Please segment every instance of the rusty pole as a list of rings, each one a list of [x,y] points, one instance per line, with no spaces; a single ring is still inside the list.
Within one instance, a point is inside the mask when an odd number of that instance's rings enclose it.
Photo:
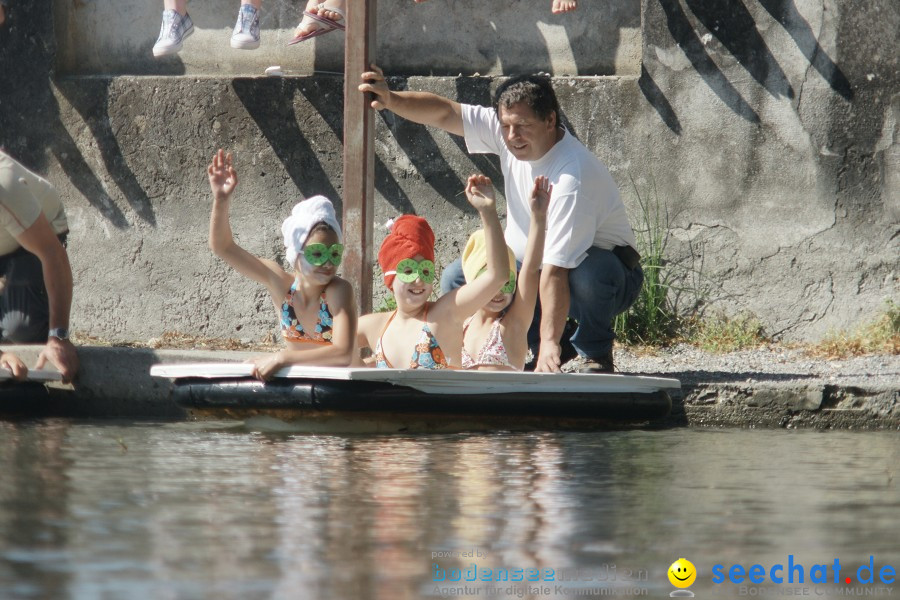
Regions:
[[[372,303],[374,193],[374,140],[375,112],[369,105],[369,101],[358,90],[361,75],[374,60],[377,0],[348,0],[346,7],[347,21],[345,37],[344,128],[343,165],[343,224],[345,248],[343,267],[343,276],[354,285],[360,314],[371,312]]]

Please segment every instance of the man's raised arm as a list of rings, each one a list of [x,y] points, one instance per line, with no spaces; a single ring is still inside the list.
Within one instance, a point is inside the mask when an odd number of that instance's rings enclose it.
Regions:
[[[360,92],[372,94],[371,106],[377,110],[386,109],[410,121],[442,129],[456,135],[464,136],[461,104],[429,92],[392,91],[388,88],[382,70],[373,63],[372,70],[362,74],[361,78],[363,82],[359,87]]]

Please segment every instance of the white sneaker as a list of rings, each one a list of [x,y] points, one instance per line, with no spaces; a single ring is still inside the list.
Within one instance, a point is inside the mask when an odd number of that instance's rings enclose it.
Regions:
[[[190,36],[194,31],[194,27],[189,14],[185,14],[183,18],[174,10],[164,10],[163,13],[162,23],[159,36],[153,48],[153,56],[159,57],[177,53],[182,49],[184,39]]]
[[[242,4],[240,8],[237,20],[230,44],[232,48],[250,50],[259,48],[260,43],[260,38],[259,17],[258,10],[253,6],[249,4]]]

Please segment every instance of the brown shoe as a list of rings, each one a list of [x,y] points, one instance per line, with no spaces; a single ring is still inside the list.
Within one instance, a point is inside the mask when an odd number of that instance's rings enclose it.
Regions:
[[[583,364],[579,367],[578,372],[581,373],[593,374],[612,373],[615,371],[612,351],[610,353],[604,356],[591,358],[585,358]]]

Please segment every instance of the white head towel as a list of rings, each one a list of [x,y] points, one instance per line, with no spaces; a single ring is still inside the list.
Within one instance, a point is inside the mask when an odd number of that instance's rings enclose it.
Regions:
[[[336,217],[334,208],[330,200],[323,196],[318,195],[302,201],[295,205],[290,216],[283,222],[282,229],[286,251],[286,258],[292,266],[301,252],[309,234],[314,225],[323,221],[333,228],[337,235],[339,243],[343,241],[341,229]]]

